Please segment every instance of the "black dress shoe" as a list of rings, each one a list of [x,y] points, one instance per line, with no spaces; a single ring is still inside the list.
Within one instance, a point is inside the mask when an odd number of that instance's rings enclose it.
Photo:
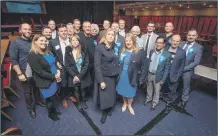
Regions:
[[[29,110],[29,113],[32,118],[36,118],[36,112],[33,110]]]
[[[53,107],[52,112],[56,115],[61,115],[61,113],[58,109],[54,108]]]
[[[103,113],[103,114],[100,121],[101,121],[101,124],[104,124],[107,118],[107,113]]]
[[[37,102],[36,103],[36,104],[42,107],[46,107],[46,104],[45,103]]]
[[[57,115],[53,113],[49,113],[48,117],[52,120],[55,121],[60,120],[60,119]]]
[[[187,102],[183,101],[181,103],[181,108],[184,109],[186,105]]]

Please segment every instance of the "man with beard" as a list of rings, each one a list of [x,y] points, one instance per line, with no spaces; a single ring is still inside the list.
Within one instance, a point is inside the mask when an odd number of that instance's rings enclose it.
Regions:
[[[199,65],[203,52],[203,46],[197,43],[196,40],[198,38],[198,34],[196,30],[194,29],[190,29],[188,32],[187,37],[187,41],[185,42],[181,42],[180,47],[184,50],[186,51],[186,58],[185,65],[183,73],[183,87],[182,100],[180,104],[181,108],[185,108],[187,102],[189,98],[189,94],[191,89],[190,90],[191,79],[194,73],[194,68],[198,65]]]
[[[46,37],[47,41],[47,46],[49,42],[52,38],[52,32],[50,28],[48,27],[44,27],[42,30],[42,35],[44,35]]]
[[[34,92],[38,92],[39,94],[39,90],[36,90],[37,88],[33,86],[32,81],[27,79],[26,73],[27,63],[27,58],[29,54],[31,46],[31,37],[32,31],[31,26],[27,23],[23,23],[20,25],[19,32],[21,33],[21,37],[17,38],[16,40],[12,41],[9,47],[9,53],[13,69],[14,69],[16,74],[17,74],[18,78],[21,83],[23,90],[24,88],[24,93],[25,101],[27,105],[28,110],[31,117],[34,118],[36,117],[35,108],[36,102],[34,101],[42,101],[37,99],[41,98],[36,96],[38,95],[35,93],[34,95]]]
[[[84,21],[83,24],[83,32],[82,32],[78,34],[82,43],[82,46],[86,46],[84,47],[87,48],[89,56],[89,66],[88,70],[90,73],[92,80],[93,82],[94,80],[94,54],[95,48],[94,39],[91,35],[91,23],[88,21]],[[87,99],[85,99],[86,93],[86,92],[88,89],[91,93],[93,89],[93,83],[86,91],[82,92],[82,102],[83,100],[82,105],[84,109],[87,109],[88,108],[86,103]]]

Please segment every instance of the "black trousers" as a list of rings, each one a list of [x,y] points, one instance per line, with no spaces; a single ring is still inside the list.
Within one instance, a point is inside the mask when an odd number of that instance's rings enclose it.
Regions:
[[[48,111],[48,113],[52,113],[55,112],[56,108],[56,98],[54,94],[53,96],[46,98],[46,104]]]

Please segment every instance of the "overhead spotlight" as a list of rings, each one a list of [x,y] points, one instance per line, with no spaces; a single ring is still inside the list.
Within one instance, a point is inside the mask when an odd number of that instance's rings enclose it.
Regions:
[[[155,10],[159,9],[157,8],[156,6]]]
[[[190,8],[188,5],[187,8]]]
[[[172,7],[169,8],[172,9]]]
[[[141,10],[146,10],[144,8]]]
[[[213,5],[208,6],[211,7],[213,7]]]
[[[180,7],[182,7],[181,3],[179,6]]]
[[[145,7],[148,8],[148,6]]]
[[[206,3],[202,4],[205,5],[206,5]]]

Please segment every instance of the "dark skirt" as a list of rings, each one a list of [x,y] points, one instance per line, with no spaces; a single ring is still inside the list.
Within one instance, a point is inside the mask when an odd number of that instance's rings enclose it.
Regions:
[[[105,89],[101,89],[100,84],[96,82],[95,81],[94,90],[94,96],[93,94],[95,104],[99,104],[100,105],[100,109],[102,110],[113,107],[115,105],[116,99],[116,84],[117,76],[112,76],[114,77],[104,77],[104,81],[106,85],[106,88]]]

